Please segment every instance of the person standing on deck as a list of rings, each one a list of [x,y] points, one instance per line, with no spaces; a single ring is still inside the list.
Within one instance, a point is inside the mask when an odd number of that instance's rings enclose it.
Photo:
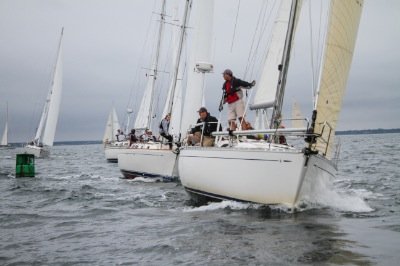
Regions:
[[[241,124],[241,128],[244,128],[245,121],[244,118],[245,105],[243,99],[243,93],[240,88],[249,89],[255,85],[255,79],[250,83],[239,79],[233,76],[233,72],[229,69],[227,69],[222,73],[225,81],[222,88],[223,92],[223,96],[222,103],[228,103],[228,117],[230,130],[235,130],[237,126],[236,125],[236,119],[240,119],[239,120]],[[219,110],[222,111],[222,106],[221,104]]]

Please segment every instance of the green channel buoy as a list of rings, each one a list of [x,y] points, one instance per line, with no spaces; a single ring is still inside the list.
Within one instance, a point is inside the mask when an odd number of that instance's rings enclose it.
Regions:
[[[33,154],[29,154],[25,153],[23,154],[17,154],[16,159],[16,177],[34,177],[35,175],[35,159]]]

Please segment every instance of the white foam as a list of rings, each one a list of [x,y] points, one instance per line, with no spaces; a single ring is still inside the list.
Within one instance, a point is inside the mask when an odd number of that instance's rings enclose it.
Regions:
[[[150,178],[140,177],[136,177],[133,179],[129,179],[129,181],[136,182],[153,183],[157,182],[162,181],[162,178]]]
[[[370,212],[375,211],[363,200],[370,197],[375,196],[372,192],[362,189],[357,190],[348,188],[339,188],[334,186],[332,181],[328,178],[320,177],[313,185],[313,192],[308,191],[302,195],[302,201],[306,203],[306,205],[310,205],[314,207],[327,207],[332,208],[339,211],[352,212]]]
[[[215,210],[229,208],[235,210],[241,210],[250,208],[254,208],[254,209],[258,208],[263,205],[247,203],[245,203],[233,201],[223,201],[219,202],[214,202],[204,206],[187,208],[184,209],[184,212],[194,212],[209,211],[213,211]]]

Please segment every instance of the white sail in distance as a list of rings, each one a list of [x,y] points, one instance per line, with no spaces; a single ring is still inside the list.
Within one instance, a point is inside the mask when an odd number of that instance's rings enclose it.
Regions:
[[[103,140],[103,142],[110,141],[115,141],[116,139],[116,133],[119,128],[120,130],[120,126],[115,108],[112,108],[112,109],[109,114],[108,118],[104,135]]]
[[[324,50],[323,65],[322,65],[316,104],[317,115],[314,132],[322,135],[323,139],[329,142],[329,146],[320,138],[317,139],[316,149],[329,158],[331,157],[331,150],[334,143],[334,136],[346,86],[352,60],[363,4],[363,0],[333,0],[331,2],[329,22]],[[322,131],[323,126],[326,121],[332,127],[332,131],[327,127]]]
[[[210,72],[202,68],[202,66],[211,68],[212,71],[211,58],[212,39],[213,29],[214,2],[211,0],[197,0],[193,2],[193,11],[192,17],[194,22],[191,27],[192,40],[188,68],[188,72],[184,104],[182,115],[181,132],[186,132],[191,124],[195,124],[198,118],[198,109],[205,104],[203,102],[205,79],[205,72]]]
[[[41,142],[44,145],[49,146],[53,146],[56,128],[58,120],[60,104],[61,102],[63,71],[62,66],[63,66],[62,59],[62,44],[63,30],[62,28],[57,55],[56,63],[53,72],[53,76],[51,86],[47,96],[45,105],[42,114],[38,129],[36,133],[35,140],[37,144]]]
[[[305,128],[305,122],[304,117],[300,109],[298,102],[294,101],[292,105],[292,128]]]
[[[3,133],[0,144],[2,146],[7,146],[8,144],[8,105],[7,103],[6,112],[6,121]]]

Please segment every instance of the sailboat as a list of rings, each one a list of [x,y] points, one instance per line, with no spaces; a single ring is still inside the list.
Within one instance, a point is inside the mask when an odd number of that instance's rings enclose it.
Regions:
[[[271,43],[251,109],[256,110],[265,110],[272,109],[270,128],[244,131],[233,131],[233,137],[227,132],[214,132],[214,136],[223,136],[230,139],[230,144],[226,146],[217,144],[213,147],[182,146],[179,158],[179,172],[182,185],[194,200],[222,200],[226,199],[270,205],[277,204],[286,206],[294,210],[307,198],[318,190],[317,182],[323,178],[332,178],[336,172],[336,167],[331,157],[331,150],[334,140],[335,130],[351,63],[363,4],[363,0],[332,0],[330,4],[328,25],[324,46],[318,89],[314,96],[315,102],[310,123],[306,128],[283,128],[279,127],[287,74],[297,18],[300,10],[300,0],[282,0],[278,16],[275,22]],[[277,135],[296,136],[303,140],[300,147],[278,144],[275,140]],[[241,137],[251,134],[270,134],[269,140],[243,141]]]
[[[8,104],[7,102],[6,113],[6,120],[2,137],[0,143],[0,148],[3,149],[8,149],[12,147],[8,142]]]
[[[104,146],[105,156],[108,162],[117,162],[118,158],[118,154],[121,147],[126,147],[130,143],[122,136],[118,136],[118,140],[116,136],[120,133],[117,131],[121,129],[116,111],[114,107],[110,111],[108,118],[104,135],[103,140]]]
[[[49,147],[53,146],[56,129],[58,118],[61,99],[62,87],[62,45],[63,29],[62,27],[59,43],[56,61],[53,71],[52,81],[46,100],[42,113],[40,121],[33,141],[32,141],[27,145],[25,147],[25,152],[33,154],[37,157],[44,157],[48,156],[50,152]]]
[[[137,131],[144,131],[151,128],[153,116],[153,109],[154,93],[158,72],[158,68],[159,56],[161,48],[161,42],[163,34],[163,29],[165,21],[165,9],[166,1],[164,0],[161,6],[159,27],[158,32],[155,52],[154,59],[150,68],[150,72],[147,76],[147,82],[146,86],[136,118],[133,128]],[[107,161],[112,162],[118,162],[118,157],[121,153],[125,153],[129,148],[129,140],[124,140],[122,141],[113,141],[109,144],[105,145],[104,149]],[[126,125],[125,132],[128,133],[130,118],[130,116],[133,110],[129,108],[127,109],[128,121]],[[153,142],[149,142],[151,143],[146,143],[145,149],[154,148]]]
[[[201,106],[201,102],[203,91],[205,74],[213,71],[213,65],[209,63],[211,56],[211,48],[213,7],[212,0],[199,0],[194,2],[192,6],[192,1],[186,1],[186,4],[178,46],[175,63],[175,74],[183,72],[183,64],[179,64],[181,52],[188,20],[190,5],[193,10],[191,16],[194,20],[192,31],[193,36],[191,52],[188,67],[187,85],[185,93],[185,102],[182,110],[178,100],[180,96],[180,85],[177,84],[178,80],[176,75],[172,78],[170,89],[171,95],[176,95],[168,98],[174,100],[166,102],[164,113],[172,113],[170,124],[170,134],[174,134],[179,135],[187,130],[188,126],[186,121],[196,121],[198,115],[196,110]],[[155,149],[134,149],[122,154],[118,155],[118,163],[121,171],[126,178],[133,178],[137,176],[150,177],[161,177],[165,180],[175,180],[179,178],[177,163],[179,154],[175,151],[163,147]],[[198,105],[193,98],[201,100]]]

